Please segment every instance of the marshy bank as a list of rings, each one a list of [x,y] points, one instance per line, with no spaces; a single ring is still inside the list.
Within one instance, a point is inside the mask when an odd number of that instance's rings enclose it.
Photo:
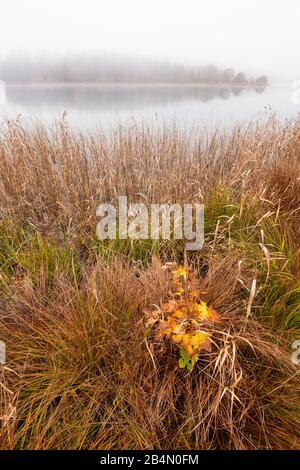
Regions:
[[[272,118],[266,123],[254,123],[228,131],[200,132],[193,137],[172,125],[154,129],[148,126],[117,127],[111,134],[74,132],[63,121],[50,128],[38,123],[30,129],[12,121],[2,124],[0,140],[0,313],[1,339],[6,342],[7,360],[1,371],[1,423],[0,444],[2,449],[97,449],[271,449],[300,448],[300,368],[291,361],[293,341],[300,339],[300,122],[293,120],[283,124]],[[202,250],[186,253],[180,240],[98,240],[96,236],[96,207],[103,202],[117,204],[118,197],[126,195],[130,202],[155,203],[200,203],[205,205],[205,242]],[[178,347],[168,338],[158,336],[154,305],[161,309],[170,301],[170,268],[168,262],[183,267],[195,277],[195,290],[205,304],[218,313],[221,321],[211,328],[211,347],[201,351],[192,371],[178,368]]]

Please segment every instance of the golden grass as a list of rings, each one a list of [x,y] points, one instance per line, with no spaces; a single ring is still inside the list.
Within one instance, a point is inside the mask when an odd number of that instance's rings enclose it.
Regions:
[[[252,123],[246,128],[236,128],[231,132],[198,132],[185,133],[174,127],[155,130],[145,127],[120,128],[108,136],[100,132],[93,135],[72,132],[64,122],[58,123],[55,128],[49,129],[40,124],[27,129],[16,122],[10,122],[3,126],[0,141],[1,175],[0,193],[2,209],[16,215],[18,220],[26,218],[41,227],[60,222],[66,225],[87,226],[94,229],[95,210],[100,201],[115,201],[119,195],[127,195],[130,200],[146,202],[206,202],[216,188],[229,188],[236,201],[240,202],[240,198],[255,194],[259,200],[270,201],[262,208],[277,209],[278,202],[297,206],[299,200],[293,200],[299,189],[299,181],[294,176],[299,173],[299,122],[292,122],[282,126],[272,117],[267,124]],[[290,185],[289,178],[295,182]]]

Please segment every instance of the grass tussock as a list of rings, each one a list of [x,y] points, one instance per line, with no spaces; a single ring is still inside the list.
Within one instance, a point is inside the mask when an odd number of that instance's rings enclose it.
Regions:
[[[291,362],[291,343],[300,337],[300,255],[299,247],[300,186],[300,123],[296,121],[280,124],[273,117],[266,123],[256,123],[227,132],[185,134],[174,127],[156,130],[143,127],[117,130],[109,136],[100,133],[89,135],[72,132],[63,121],[50,130],[39,124],[27,129],[18,122],[5,123],[1,129],[0,148],[0,339],[6,342],[7,360],[0,370],[0,446],[4,449],[271,449],[300,448],[299,367]],[[126,195],[131,202],[200,202],[205,204],[205,244],[201,251],[185,253],[181,241],[96,240],[96,206],[102,202],[116,202],[119,195]],[[200,298],[194,302],[219,321],[211,322],[177,316],[187,305],[180,299],[183,291],[173,292],[168,265],[182,265],[193,274],[193,290]],[[178,368],[179,345],[191,356],[198,354],[192,368]],[[178,329],[161,335],[172,313],[177,314],[176,328],[184,322],[185,340]],[[191,338],[204,329],[210,343],[202,348]],[[177,302],[176,310],[167,312],[170,301]],[[189,292],[186,303],[196,295]]]

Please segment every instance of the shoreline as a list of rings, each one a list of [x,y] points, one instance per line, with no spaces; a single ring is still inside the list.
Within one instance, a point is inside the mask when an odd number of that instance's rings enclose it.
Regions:
[[[189,82],[185,83],[161,82],[154,83],[150,82],[121,82],[74,82],[34,81],[30,82],[24,81],[12,81],[8,82],[4,82],[6,87],[30,87],[51,88],[74,87],[92,87],[97,88],[101,87],[106,88],[113,88],[117,87],[122,88],[141,88],[145,87],[154,88],[161,88],[165,87],[172,88],[208,88],[206,87],[215,88],[265,88],[271,85],[270,84],[264,85],[259,85],[247,83],[245,84],[238,84],[234,83],[230,84],[224,83],[193,83]]]

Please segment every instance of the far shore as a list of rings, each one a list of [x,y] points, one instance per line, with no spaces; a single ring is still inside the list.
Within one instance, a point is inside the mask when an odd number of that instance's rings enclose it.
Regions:
[[[83,82],[37,81],[10,81],[4,83],[8,87],[45,87],[49,88],[70,87],[132,87],[176,87],[205,88],[209,87],[224,88],[264,88],[270,84],[264,85],[252,83],[197,83],[188,82],[184,83],[166,82]]]

